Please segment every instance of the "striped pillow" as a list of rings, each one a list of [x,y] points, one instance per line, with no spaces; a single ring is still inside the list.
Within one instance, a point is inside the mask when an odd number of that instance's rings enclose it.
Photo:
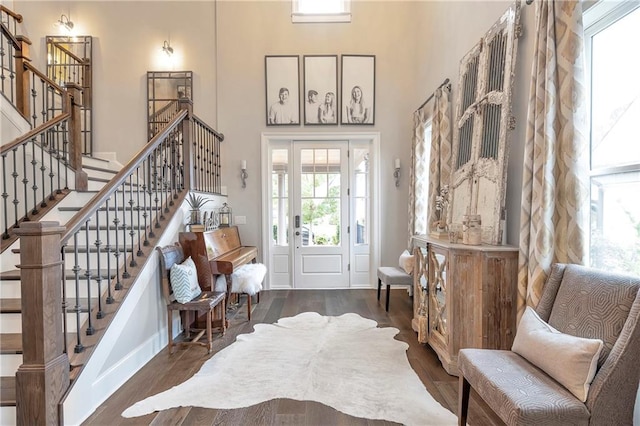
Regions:
[[[190,256],[181,264],[176,264],[171,267],[170,272],[170,278],[173,294],[177,302],[181,303],[185,303],[190,301],[201,294],[201,290],[198,283],[196,267]]]

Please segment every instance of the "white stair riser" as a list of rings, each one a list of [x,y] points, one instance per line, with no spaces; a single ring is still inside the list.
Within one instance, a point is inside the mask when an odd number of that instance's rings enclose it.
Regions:
[[[5,426],[13,426],[17,424],[16,415],[16,407],[0,407],[0,425]]]
[[[16,280],[6,281],[2,282],[2,298],[21,298],[21,288],[20,281]],[[76,285],[75,280],[66,280],[65,284],[66,286],[66,295],[67,299],[74,299],[76,295]],[[80,279],[78,289],[79,289],[78,296],[82,298],[87,298],[87,292],[86,279]],[[92,298],[95,298],[98,292],[98,286],[97,281],[93,280],[91,282],[91,294]],[[101,287],[103,294],[106,292],[107,280],[103,279],[101,283]],[[3,328],[4,330],[4,323]]]
[[[2,323],[1,333],[22,333],[22,318],[21,314],[9,314],[5,313],[0,316]],[[76,312],[67,313],[67,324],[68,330],[72,332],[76,330]],[[80,313],[81,323],[87,319],[87,313]],[[75,301],[71,299],[69,308],[73,308]]]
[[[3,354],[0,358],[0,376],[5,377],[10,376],[14,376],[18,368],[23,362],[23,358],[21,354]]]
[[[21,325],[22,318],[21,314],[17,313],[3,313],[0,316],[1,325],[0,323],[0,333],[21,333],[22,329],[22,323]]]

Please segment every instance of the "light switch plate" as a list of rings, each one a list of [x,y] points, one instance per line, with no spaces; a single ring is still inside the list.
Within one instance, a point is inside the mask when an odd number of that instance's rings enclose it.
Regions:
[[[244,224],[246,224],[246,216],[234,216],[234,220],[235,224],[239,225]]]

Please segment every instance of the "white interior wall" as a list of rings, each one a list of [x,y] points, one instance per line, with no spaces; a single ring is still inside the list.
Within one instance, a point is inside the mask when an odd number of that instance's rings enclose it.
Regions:
[[[25,16],[25,34],[33,41],[32,56],[36,64],[44,66],[44,36],[60,31],[51,25],[63,13],[70,14],[79,33],[94,35],[95,141],[97,152],[115,151],[117,160],[123,163],[140,149],[146,138],[146,70],[160,70],[156,62],[163,41],[171,35],[171,43],[182,62],[174,70],[192,70],[194,74],[194,107],[196,114],[224,134],[222,181],[228,187],[229,201],[236,215],[247,216],[247,224],[240,227],[244,244],[261,246],[260,133],[274,128],[265,125],[264,55],[301,55],[309,54],[376,54],[376,114],[374,126],[290,127],[291,131],[379,131],[381,135],[381,182],[382,264],[395,264],[406,243],[409,162],[413,112],[446,77],[453,82],[452,100],[457,96],[458,61],[509,5],[509,1],[359,1],[352,4],[353,20],[348,24],[291,24],[289,1],[191,1],[177,2],[85,1],[71,2],[22,0],[14,2],[14,8]],[[508,243],[518,243],[522,149],[532,47],[528,32],[533,30],[533,9],[523,5],[523,23],[525,34],[520,43],[514,98],[514,110],[518,125],[513,134],[507,191]],[[402,161],[401,187],[396,188],[392,176],[395,157]],[[240,160],[247,160],[249,175],[246,189],[241,189]]]

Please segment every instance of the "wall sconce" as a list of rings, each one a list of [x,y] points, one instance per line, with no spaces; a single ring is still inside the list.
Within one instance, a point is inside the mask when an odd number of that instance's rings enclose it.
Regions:
[[[241,175],[240,175],[242,182],[242,188],[246,188],[246,180],[248,177],[247,169],[247,165],[246,160],[242,160],[241,165]]]
[[[169,42],[165,40],[163,44],[162,49],[166,55],[170,57],[173,53],[174,51],[172,47],[170,46],[170,42]]]
[[[63,27],[65,29],[69,32],[73,29],[74,25],[73,23],[67,15],[63,14],[62,14],[60,18],[56,23],[59,27]]]
[[[393,175],[395,179],[395,186],[398,187],[399,187],[400,183],[400,160],[401,159],[397,158],[395,160],[395,166]]]

